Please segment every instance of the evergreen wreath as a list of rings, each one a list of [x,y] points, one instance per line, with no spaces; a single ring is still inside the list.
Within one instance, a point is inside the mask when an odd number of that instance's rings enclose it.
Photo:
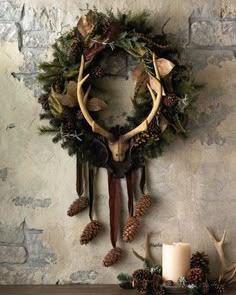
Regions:
[[[113,247],[104,258],[103,265],[108,267],[119,261],[122,253],[121,248],[116,247],[120,223],[121,195],[120,178],[126,177],[128,197],[128,205],[129,217],[124,227],[122,237],[125,242],[131,242],[136,236],[141,219],[151,205],[151,198],[145,190],[145,159],[155,157],[160,153],[163,145],[172,143],[177,135],[186,136],[187,112],[193,100],[193,94],[194,87],[190,69],[179,62],[177,50],[170,45],[163,29],[161,35],[153,35],[153,29],[147,23],[148,13],[145,11],[136,15],[129,13],[125,14],[118,12],[116,16],[110,11],[105,14],[93,9],[79,19],[77,26],[59,37],[53,46],[54,52],[52,62],[45,62],[40,65],[41,72],[38,78],[43,85],[44,93],[39,99],[43,109],[40,118],[49,120],[49,126],[41,127],[41,133],[53,134],[53,143],[61,142],[62,147],[68,149],[69,155],[77,155],[77,177],[76,188],[79,198],[72,203],[67,214],[73,216],[89,207],[90,222],[85,228],[79,241],[82,245],[87,244],[98,235],[102,227],[99,221],[93,219],[93,211],[95,167],[105,167],[108,171],[109,205],[110,211],[110,238]],[[93,83],[102,79],[105,73],[102,66],[109,56],[114,53],[125,55],[135,60],[137,64],[132,73],[135,84],[134,96],[132,100],[133,106],[133,114],[127,118],[127,124],[123,126],[106,126],[97,113],[107,106],[105,102],[93,96]],[[135,190],[135,171],[141,167],[140,190],[142,194],[134,208]],[[89,197],[85,195],[85,187],[89,187],[88,193]],[[86,179],[86,169],[88,169],[88,179]]]
[[[171,46],[164,31],[159,35],[152,34],[153,28],[147,25],[148,13],[145,11],[136,15],[130,13],[126,14],[119,12],[116,17],[110,10],[106,15],[94,9],[88,11],[87,15],[81,17],[76,27],[59,37],[53,46],[53,61],[40,64],[39,68],[42,70],[38,77],[43,86],[44,92],[39,98],[43,111],[40,115],[40,119],[49,119],[49,126],[40,127],[41,134],[52,134],[54,143],[61,142],[61,146],[68,150],[69,155],[77,154],[81,161],[87,161],[98,168],[100,164],[98,159],[96,145],[93,144],[94,138],[98,136],[91,129],[84,118],[77,102],[76,87],[82,54],[85,59],[85,74],[91,74],[86,83],[92,85],[95,80],[102,79],[104,72],[101,64],[112,52],[121,53],[126,53],[140,63],[132,74],[136,83],[134,96],[132,100],[133,106],[133,115],[127,118],[127,124],[121,127],[111,126],[106,127],[115,135],[127,132],[142,122],[150,111],[152,104],[152,99],[146,87],[148,79],[148,73],[153,73],[152,54],[153,52],[161,63],[159,67],[162,71],[161,80],[165,93],[158,113],[156,122],[152,122],[147,131],[136,135],[134,143],[134,153],[149,158],[157,157],[162,150],[162,145],[173,143],[177,135],[186,136],[187,111],[192,102],[194,86],[191,74],[191,69],[179,63],[177,50]],[[87,105],[92,117],[102,123],[98,115],[98,111],[106,107],[105,102],[92,97]]]

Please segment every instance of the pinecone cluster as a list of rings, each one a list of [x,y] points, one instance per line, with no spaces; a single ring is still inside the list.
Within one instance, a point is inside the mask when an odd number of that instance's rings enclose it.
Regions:
[[[75,200],[71,205],[67,212],[67,215],[71,217],[78,214],[79,213],[88,207],[89,201],[87,197],[85,196],[81,196],[81,197]]]
[[[116,247],[116,248],[111,249],[106,255],[103,260],[103,266],[108,267],[109,267],[118,262],[121,258],[122,251],[121,248]]]
[[[139,199],[136,204],[135,207],[135,215],[129,217],[125,226],[124,225],[123,234],[123,240],[127,242],[132,242],[135,237],[138,231],[139,222],[139,218],[143,216],[151,205],[151,198],[149,195],[145,194],[143,194]]]
[[[102,226],[101,225],[98,221],[94,220],[91,221],[91,222],[87,224],[82,234],[81,233],[80,242],[81,245],[85,245],[87,244],[96,237],[101,230]]]
[[[165,294],[165,290],[162,284],[163,283],[162,276],[160,275],[152,274],[149,269],[137,269],[133,274],[133,285],[136,290],[141,294],[150,294],[161,295]]]
[[[191,268],[201,268],[202,270],[205,274],[209,274],[210,273],[209,266],[209,260],[208,255],[204,252],[199,252],[197,251],[196,253],[192,254],[191,261]]]

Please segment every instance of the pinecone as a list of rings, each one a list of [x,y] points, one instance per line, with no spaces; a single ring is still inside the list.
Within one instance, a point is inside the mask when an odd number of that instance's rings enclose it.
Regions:
[[[93,68],[92,69],[90,73],[91,78],[98,79],[103,77],[104,75],[104,70],[101,68],[103,67],[97,66]]]
[[[140,281],[135,281],[135,288],[138,292],[138,293],[142,294],[146,294],[150,292],[148,292],[150,289],[150,281],[148,280],[144,280]]]
[[[139,269],[135,271],[134,270],[132,277],[133,275],[133,279],[137,281],[149,280],[151,277],[151,272],[147,269]]]
[[[156,282],[160,285],[163,283],[163,277],[162,276],[158,274],[154,274],[152,278],[152,280]]]
[[[138,219],[134,216],[130,216],[123,230],[123,240],[127,242],[131,242],[134,239],[137,232],[139,223]]]
[[[70,207],[67,212],[67,215],[71,217],[77,214],[87,208],[89,203],[88,198],[85,196],[81,196],[81,197],[75,200],[70,206]]]
[[[193,254],[192,253],[191,262],[191,268],[196,268],[194,267],[201,268],[204,273],[208,274],[210,273],[209,268],[209,262],[208,255],[203,252],[197,252]]]
[[[202,283],[204,279],[204,275],[203,271],[199,268],[193,268],[189,270],[186,277],[189,282],[193,284],[198,285]]]
[[[165,285],[168,286],[174,286],[174,282],[171,280],[167,280],[166,282],[165,280]]]
[[[145,194],[143,194],[139,199],[136,204],[135,207],[135,216],[140,217],[144,215],[149,207],[150,207],[152,203],[151,201],[151,197],[149,195]]]
[[[121,248],[116,247],[116,248],[111,249],[106,255],[103,260],[103,266],[108,267],[109,267],[116,263],[120,260],[122,252]]]
[[[166,293],[165,289],[162,285],[161,287],[160,285],[159,290],[156,291],[155,295],[165,295]]]
[[[75,38],[71,44],[69,53],[69,57],[70,61],[72,64],[76,63],[80,61],[82,51],[81,50],[80,45],[80,41],[77,37],[76,40]]]
[[[80,244],[82,245],[87,244],[97,236],[100,231],[102,227],[100,223],[98,221],[94,220],[91,221],[91,222],[87,224],[82,234],[81,235],[80,240]]]
[[[162,99],[164,105],[168,107],[172,107],[177,103],[177,99],[175,95],[176,94],[170,94],[168,95],[163,97],[163,101]]]
[[[60,93],[62,93],[64,89],[64,81],[62,79],[58,78],[53,84],[53,89],[54,87],[55,92]]]
[[[122,282],[118,285],[123,289],[133,289],[133,287],[131,282]]]
[[[73,133],[74,131],[75,126],[74,125],[72,122],[65,122],[67,123],[63,124],[62,129],[63,133],[66,134]]]
[[[118,35],[119,35],[120,31],[120,26],[119,22],[116,21],[110,18],[111,19],[107,19],[103,26],[103,33],[102,37],[103,37],[109,41],[111,41],[115,40]]]
[[[210,292],[220,293],[224,293],[225,291],[225,289],[224,284],[221,283],[217,280],[212,280],[214,281],[209,281],[209,288]]]
[[[208,294],[210,289],[209,287],[209,283],[206,281],[207,282],[203,282],[200,286],[199,289],[202,295],[203,294]]]
[[[48,95],[46,94],[42,94],[38,99],[38,104],[39,102],[42,106],[42,107],[45,111],[50,109],[49,106],[48,99]]]
[[[135,147],[139,147],[141,145],[146,143],[150,138],[150,136],[148,132],[146,131],[140,133],[136,136],[135,137],[133,145]]]

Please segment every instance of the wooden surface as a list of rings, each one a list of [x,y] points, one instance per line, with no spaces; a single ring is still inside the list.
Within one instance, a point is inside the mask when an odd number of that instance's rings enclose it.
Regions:
[[[118,285],[71,285],[63,286],[57,285],[59,286],[0,286],[0,294],[3,295],[70,295],[74,294],[85,295],[124,295],[130,295],[139,294],[134,290],[125,290],[121,289]],[[236,289],[232,289],[223,294],[232,295],[236,295]]]

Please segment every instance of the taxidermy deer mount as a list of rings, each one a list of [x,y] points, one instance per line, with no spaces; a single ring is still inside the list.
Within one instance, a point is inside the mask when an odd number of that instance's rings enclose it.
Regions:
[[[151,95],[153,102],[152,109],[147,118],[139,125],[125,134],[121,135],[116,139],[113,134],[100,126],[95,122],[89,113],[86,106],[87,101],[91,86],[89,86],[85,94],[84,93],[82,87],[84,83],[88,78],[89,74],[83,77],[84,65],[84,57],[82,56],[81,60],[81,64],[79,72],[77,88],[77,96],[79,105],[85,119],[92,129],[92,131],[102,136],[106,141],[105,148],[111,152],[112,158],[107,157],[103,166],[112,172],[115,176],[120,177],[124,177],[126,173],[136,166],[142,166],[142,163],[132,163],[132,158],[131,154],[132,150],[131,139],[136,135],[147,130],[148,126],[155,117],[157,113],[158,109],[160,105],[162,94],[162,86],[160,81],[160,77],[157,66],[155,61],[156,59],[155,54],[153,54],[153,62],[155,73],[155,77],[149,75],[150,80],[154,81],[156,87],[151,87],[150,83],[146,84]]]

